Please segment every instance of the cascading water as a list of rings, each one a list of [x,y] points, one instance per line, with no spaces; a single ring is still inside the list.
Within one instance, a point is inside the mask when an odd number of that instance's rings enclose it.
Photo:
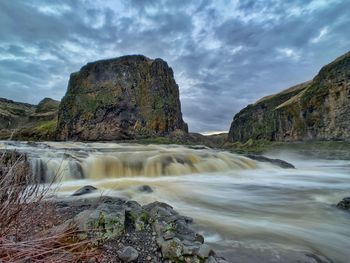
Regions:
[[[78,179],[99,179],[129,177],[141,176],[150,177],[181,175],[200,173],[216,172],[241,169],[249,169],[256,168],[256,162],[250,159],[237,155],[226,152],[219,152],[205,148],[198,149],[194,149],[178,146],[167,147],[161,146],[151,146],[110,144],[108,148],[104,148],[99,144],[90,144],[89,146],[81,144],[73,144],[71,148],[63,143],[52,143],[40,144],[35,146],[21,143],[23,144],[8,145],[8,148],[16,148],[27,153],[32,165],[32,169],[37,180],[44,182],[48,182],[60,180],[64,181]]]
[[[265,163],[260,163],[239,155],[198,147],[194,149],[182,146],[168,145],[148,145],[101,143],[57,143],[51,142],[34,144],[22,142],[0,142],[0,149],[15,149],[27,153],[31,161],[34,174],[38,181],[51,182],[56,178],[58,190],[54,194],[66,197],[82,186],[91,184],[100,190],[91,196],[99,196],[101,193],[135,200],[142,204],[157,201],[168,203],[181,213],[194,218],[207,241],[223,246],[236,242],[249,254],[262,253],[271,249],[273,254],[279,255],[276,246],[284,247],[288,251],[301,250],[326,256],[338,263],[347,263],[349,256],[348,246],[350,242],[349,214],[336,208],[334,204],[350,194],[350,166],[347,160],[310,160],[310,157],[304,158],[289,157],[284,151],[282,156],[274,157],[290,160],[298,169],[284,169]],[[147,185],[154,191],[145,193],[138,189],[143,185]],[[243,260],[239,262],[251,262]]]

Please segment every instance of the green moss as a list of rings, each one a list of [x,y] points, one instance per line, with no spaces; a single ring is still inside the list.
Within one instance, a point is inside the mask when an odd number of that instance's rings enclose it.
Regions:
[[[272,142],[267,140],[257,140],[249,139],[247,142],[243,143],[239,142],[231,143],[225,143],[223,147],[225,149],[232,151],[236,153],[244,154],[245,153],[251,153],[260,154],[270,150],[280,143],[276,142]]]
[[[54,133],[56,129],[57,125],[57,120],[56,118],[54,119],[49,121],[41,122],[34,130],[39,133]]]
[[[138,140],[138,143],[145,144],[172,144],[173,142],[167,137],[152,137],[150,138],[146,138]]]

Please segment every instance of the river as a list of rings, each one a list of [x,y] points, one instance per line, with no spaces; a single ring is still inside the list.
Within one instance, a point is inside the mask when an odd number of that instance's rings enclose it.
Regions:
[[[194,218],[198,228],[204,235],[207,241],[216,244],[270,249],[276,247],[291,250],[304,250],[326,256],[335,262],[345,263],[349,262],[350,250],[350,213],[339,210],[334,205],[344,197],[350,196],[350,160],[334,160],[310,159],[306,156],[285,152],[271,153],[269,157],[278,157],[294,164],[297,169],[283,169],[267,163],[260,163],[236,154],[199,147],[191,147],[168,145],[149,145],[102,143],[61,143],[55,142],[37,143],[15,142],[0,142],[0,149],[17,149],[28,154],[38,181],[49,182],[56,179],[57,196],[68,196],[81,186],[92,185],[100,189],[95,195],[105,194],[133,199],[143,204],[158,200],[168,203],[181,213]],[[140,185],[148,185],[155,191],[148,193],[137,190]]]

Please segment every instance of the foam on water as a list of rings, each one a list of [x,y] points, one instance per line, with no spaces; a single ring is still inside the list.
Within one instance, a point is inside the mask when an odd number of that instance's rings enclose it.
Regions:
[[[60,188],[59,195],[68,196],[81,186],[91,184],[100,189],[93,195],[97,196],[102,193],[118,197],[131,198],[143,204],[155,201],[167,202],[183,214],[194,218],[199,230],[203,232],[210,241],[223,243],[237,241],[259,247],[277,244],[292,249],[301,249],[325,255],[335,262],[346,263],[349,257],[348,247],[350,243],[350,214],[337,209],[334,205],[344,197],[350,195],[350,162],[342,160],[309,160],[305,157],[300,158],[286,154],[278,156],[294,164],[298,169],[282,169],[266,163],[259,163],[238,155],[202,148],[196,150],[181,146],[169,145],[165,146],[153,145],[112,144],[94,143],[43,143],[36,145],[24,143],[2,143],[8,148],[16,148],[29,153],[38,174],[47,180],[59,172],[64,180],[59,183]],[[140,185],[148,185],[154,190],[151,194],[138,191]]]

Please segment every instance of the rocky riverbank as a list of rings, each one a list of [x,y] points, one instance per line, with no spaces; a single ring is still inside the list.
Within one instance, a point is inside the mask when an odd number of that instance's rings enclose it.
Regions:
[[[2,242],[12,247],[16,247],[42,240],[56,240],[54,244],[49,244],[48,253],[52,257],[52,247],[59,250],[59,258],[64,260],[54,262],[200,262],[231,262],[294,263],[298,262],[307,263],[328,263],[333,262],[321,255],[313,254],[310,249],[296,250],[287,246],[276,246],[260,244],[256,246],[252,246],[232,240],[225,242],[212,241],[212,243],[204,242],[205,230],[198,225],[192,219],[177,212],[168,204],[159,202],[154,202],[147,204],[146,197],[159,190],[148,185],[137,186],[137,191],[143,194],[143,200],[137,200],[146,205],[141,205],[130,197],[118,197],[98,196],[98,189],[91,186],[82,188],[69,197],[71,193],[62,195],[35,199],[36,203],[27,203],[25,210],[19,211],[16,221],[20,222],[20,234],[12,233],[0,238],[0,259],[2,259]],[[6,174],[10,168],[19,163],[28,164],[28,160],[17,161],[22,155],[17,152],[6,152],[0,164]],[[293,167],[289,164],[280,160],[257,156],[248,156],[261,162],[269,162],[287,168]],[[40,251],[34,257],[26,256],[30,262],[35,262]],[[177,204],[175,200],[168,199],[167,203]],[[164,200],[161,194],[156,200]],[[240,226],[233,224],[229,227],[235,228]],[[347,197],[342,203],[348,204]],[[0,199],[2,203],[9,199]],[[230,209],[230,203],[225,209]],[[337,205],[340,209],[345,206]],[[233,214],[232,218],[238,216]],[[0,188],[3,194],[4,189]]]
[[[231,262],[235,263],[242,262],[247,262],[251,263],[258,262],[268,263],[273,262],[282,263],[332,263],[332,261],[322,256],[305,251],[301,251],[277,247],[270,247],[260,248],[245,246],[237,242],[224,244],[206,243],[203,236],[195,231],[193,219],[182,215],[177,212],[167,203],[155,202],[142,206],[135,201],[105,196],[97,198],[89,198],[75,197],[51,201],[50,207],[55,207],[56,219],[56,225],[49,230],[50,235],[55,235],[73,230],[75,242],[88,242],[90,247],[95,247],[96,251],[91,258],[92,262],[177,262],[220,263]],[[67,252],[67,257],[74,257]]]
[[[96,260],[98,262],[197,262],[219,262],[223,263],[227,261],[217,256],[213,250],[204,241],[204,237],[195,232],[191,227],[193,220],[176,212],[170,205],[160,202],[156,202],[143,206],[134,201],[110,197],[90,198],[90,199],[78,197],[78,198],[51,201],[56,210],[57,215],[61,224],[58,224],[48,231],[53,234],[65,232],[69,230],[74,230],[74,239],[78,242],[87,240],[98,249]]]

